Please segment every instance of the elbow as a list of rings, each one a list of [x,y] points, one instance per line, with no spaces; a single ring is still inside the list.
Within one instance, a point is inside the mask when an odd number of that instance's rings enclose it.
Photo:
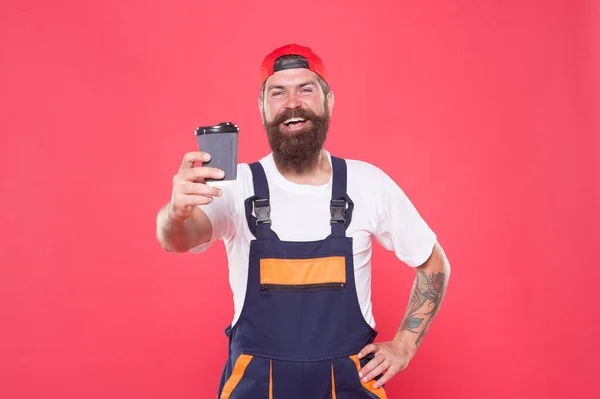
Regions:
[[[169,245],[161,243],[161,247],[162,247],[164,251],[172,253],[183,253],[188,251],[188,249]]]
[[[183,253],[189,251],[190,248],[188,248],[173,242],[166,237],[157,229],[156,236],[158,242],[162,249],[167,252],[174,253]]]
[[[183,253],[189,251],[189,249],[173,245],[168,244],[168,243],[163,242],[159,242],[163,250],[167,252],[174,253]]]

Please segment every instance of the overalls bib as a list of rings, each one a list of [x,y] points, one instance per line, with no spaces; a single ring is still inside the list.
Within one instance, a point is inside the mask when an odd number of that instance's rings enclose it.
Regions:
[[[218,399],[366,399],[387,398],[383,388],[373,389],[373,381],[363,384],[358,375],[359,371],[373,356],[359,360],[357,354],[366,345],[373,342],[377,333],[365,320],[360,309],[355,284],[352,237],[346,237],[346,229],[351,221],[353,204],[346,192],[347,173],[345,160],[332,156],[333,182],[331,206],[331,234],[322,241],[302,242],[281,241],[271,227],[268,183],[263,169],[259,161],[250,165],[253,177],[254,195],[245,201],[248,224],[256,239],[251,241],[246,297],[242,310],[236,324],[225,329],[229,340],[229,357],[222,374]]]

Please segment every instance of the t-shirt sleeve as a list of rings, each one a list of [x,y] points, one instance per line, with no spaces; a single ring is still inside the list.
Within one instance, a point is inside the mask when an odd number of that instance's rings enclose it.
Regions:
[[[237,190],[235,182],[229,185],[218,186],[223,190],[222,196],[214,198],[211,204],[197,206],[204,211],[211,223],[212,227],[212,235],[208,242],[199,245],[191,249],[190,252],[197,253],[201,253],[207,250],[214,241],[219,240],[227,240],[232,236],[234,229],[233,223],[235,215],[235,205]]]
[[[430,256],[437,239],[436,235],[424,220],[401,188],[385,173],[381,171],[381,179],[375,179],[380,185],[374,190],[379,194],[377,200],[377,226],[374,235],[377,241],[386,249],[394,252],[398,258],[409,266],[414,267],[422,265]]]

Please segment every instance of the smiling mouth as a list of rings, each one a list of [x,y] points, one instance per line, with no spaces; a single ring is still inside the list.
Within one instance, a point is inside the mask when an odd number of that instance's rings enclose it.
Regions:
[[[306,121],[306,119],[302,118],[289,118],[283,122],[284,125],[289,127],[298,126],[304,124]]]

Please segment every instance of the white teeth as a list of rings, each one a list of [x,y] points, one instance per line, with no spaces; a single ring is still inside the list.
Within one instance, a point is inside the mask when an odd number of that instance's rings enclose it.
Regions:
[[[286,125],[293,122],[305,122],[305,119],[303,118],[291,118],[285,121],[284,120],[284,124],[286,124]]]

